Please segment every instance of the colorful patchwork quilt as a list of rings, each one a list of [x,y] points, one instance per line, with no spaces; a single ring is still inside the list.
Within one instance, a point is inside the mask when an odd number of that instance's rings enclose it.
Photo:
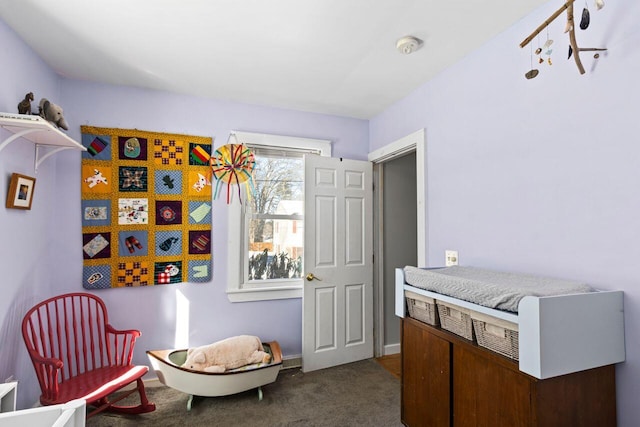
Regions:
[[[83,144],[88,150],[82,154],[81,190],[83,275],[83,288],[96,289],[161,285],[185,282],[207,282],[211,280],[212,261],[211,238],[211,171],[209,166],[212,149],[212,139],[207,137],[157,133],[144,131],[81,126]]]

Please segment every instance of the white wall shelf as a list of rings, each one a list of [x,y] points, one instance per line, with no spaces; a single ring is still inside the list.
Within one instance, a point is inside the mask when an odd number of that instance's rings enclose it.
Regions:
[[[4,113],[0,113],[0,127],[14,134],[0,142],[0,152],[8,145],[16,139],[23,138],[35,144],[35,163],[34,168],[36,172],[41,163],[47,158],[60,151],[70,149],[86,151],[85,147],[62,132],[46,120],[39,116],[18,114]],[[47,147],[46,152],[42,154],[40,152],[41,147]]]

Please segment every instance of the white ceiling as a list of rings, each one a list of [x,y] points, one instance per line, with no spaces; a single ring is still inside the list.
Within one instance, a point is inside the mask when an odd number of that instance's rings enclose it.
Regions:
[[[371,118],[510,26],[547,0],[114,0],[105,1],[78,0],[0,0],[0,17],[60,75],[75,79],[161,90],[198,96],[366,119]],[[403,55],[395,49],[396,40],[410,34],[424,40],[423,48],[410,55]]]

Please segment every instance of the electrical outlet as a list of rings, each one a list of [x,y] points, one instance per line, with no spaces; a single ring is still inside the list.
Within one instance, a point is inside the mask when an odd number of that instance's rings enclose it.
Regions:
[[[453,266],[458,265],[458,251],[452,250],[445,250],[445,266]]]

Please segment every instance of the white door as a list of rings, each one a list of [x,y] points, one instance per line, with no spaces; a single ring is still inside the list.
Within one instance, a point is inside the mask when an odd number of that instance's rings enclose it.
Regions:
[[[305,159],[305,229],[304,260],[305,276],[303,298],[303,355],[302,368],[306,372],[373,357],[373,286],[372,201],[373,197],[372,178],[372,164],[368,162],[307,155]]]

